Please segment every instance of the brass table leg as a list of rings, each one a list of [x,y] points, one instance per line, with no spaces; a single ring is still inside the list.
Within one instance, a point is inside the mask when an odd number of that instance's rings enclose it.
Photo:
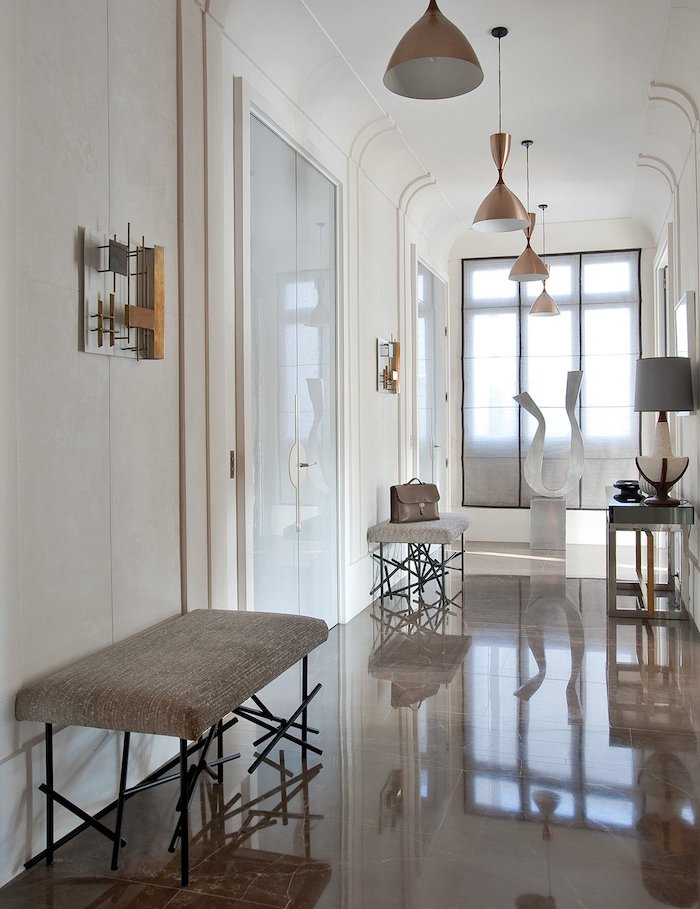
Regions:
[[[643,604],[649,614],[653,614],[655,610],[655,575],[654,552],[654,541],[653,532],[647,529],[635,531],[635,552],[636,572]],[[647,574],[645,582],[642,568],[641,545],[641,536],[643,532],[647,539],[646,568]]]

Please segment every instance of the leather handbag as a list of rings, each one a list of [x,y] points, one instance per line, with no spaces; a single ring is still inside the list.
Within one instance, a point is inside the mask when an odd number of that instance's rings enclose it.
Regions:
[[[434,520],[439,520],[438,505],[439,495],[436,484],[423,483],[417,478],[413,478],[408,483],[390,486],[391,523],[407,523]]]

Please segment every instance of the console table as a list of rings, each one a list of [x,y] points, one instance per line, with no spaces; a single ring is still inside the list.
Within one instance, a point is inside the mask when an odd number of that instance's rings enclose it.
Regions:
[[[614,487],[607,487],[607,610],[609,616],[639,618],[688,619],[685,603],[688,591],[688,573],[689,569],[688,548],[690,529],[694,521],[694,506],[684,501],[678,506],[659,507],[647,506],[642,502],[627,503],[616,500],[615,495],[617,491]],[[635,533],[635,563],[637,581],[618,581],[617,576],[617,550],[616,532],[631,531]],[[654,532],[664,532],[668,534],[667,584],[655,583]],[[681,561],[679,573],[680,588],[678,598],[675,594],[675,566],[673,536],[676,532],[681,535]],[[637,597],[638,609],[617,609],[617,594],[632,594]],[[669,594],[669,609],[657,610],[656,599],[659,593]],[[642,534],[645,538],[646,564],[642,565]]]

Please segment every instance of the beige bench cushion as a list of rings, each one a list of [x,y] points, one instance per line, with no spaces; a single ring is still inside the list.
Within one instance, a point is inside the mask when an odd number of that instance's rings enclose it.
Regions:
[[[216,610],[197,610],[169,620],[26,686],[16,697],[16,719],[166,735],[193,740],[328,638],[328,628],[324,621],[303,616]]]
[[[466,514],[445,513],[438,520],[398,524],[387,521],[370,528],[367,535],[369,542],[398,543],[448,544],[458,539],[469,527],[472,521]]]

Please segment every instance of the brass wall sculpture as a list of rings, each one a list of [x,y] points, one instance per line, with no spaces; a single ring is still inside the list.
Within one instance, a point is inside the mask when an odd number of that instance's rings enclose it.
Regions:
[[[141,242],[131,245],[131,224],[127,224],[127,242],[118,241],[116,234],[110,238],[87,229],[84,236],[83,301],[83,349],[88,352],[139,359],[164,359],[164,248],[160,246],[146,246],[144,236]]]

